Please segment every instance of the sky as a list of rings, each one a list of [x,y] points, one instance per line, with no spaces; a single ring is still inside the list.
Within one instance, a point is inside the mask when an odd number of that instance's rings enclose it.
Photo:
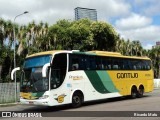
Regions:
[[[24,12],[24,11],[28,11],[30,13],[22,15],[16,18],[15,22],[22,25],[23,24],[28,24],[28,23],[33,21],[34,20],[37,24],[41,21],[49,23],[49,25],[55,24],[58,20],[62,19],[73,20],[75,19],[74,10],[77,7],[82,7],[86,8],[95,9],[97,10],[98,21],[102,21],[110,23],[120,35],[122,37],[126,40],[128,39],[133,40],[139,40],[142,44],[143,48],[147,49],[151,49],[156,43],[158,41],[160,41],[160,0],[0,0],[0,18],[2,18],[6,20],[9,20],[14,21],[15,16],[16,16]]]

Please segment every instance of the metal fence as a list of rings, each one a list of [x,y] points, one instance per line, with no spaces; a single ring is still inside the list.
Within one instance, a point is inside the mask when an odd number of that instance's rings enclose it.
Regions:
[[[15,83],[0,83],[0,104],[6,103],[10,103],[15,102]],[[21,84],[17,83],[17,100],[19,100],[19,95],[20,97],[19,93],[20,95],[20,85]]]

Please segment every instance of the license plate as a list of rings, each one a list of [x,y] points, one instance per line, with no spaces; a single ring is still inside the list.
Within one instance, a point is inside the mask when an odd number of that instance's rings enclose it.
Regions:
[[[30,101],[29,104],[33,104],[35,103]]]

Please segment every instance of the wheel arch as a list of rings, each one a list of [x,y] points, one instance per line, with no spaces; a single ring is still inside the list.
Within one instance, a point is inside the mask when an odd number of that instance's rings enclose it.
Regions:
[[[138,88],[139,90],[139,88],[143,88],[145,91],[145,88],[143,84],[140,84]]]
[[[84,101],[84,93],[82,89],[75,89],[71,92],[70,97],[70,103],[72,103],[72,100],[73,94],[77,92],[81,94],[83,98],[83,103]]]

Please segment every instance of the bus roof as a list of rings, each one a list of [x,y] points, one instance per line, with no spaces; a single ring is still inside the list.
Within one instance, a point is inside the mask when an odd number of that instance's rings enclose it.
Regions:
[[[53,55],[58,52],[62,52],[63,54],[64,50],[52,50],[54,51],[49,51],[41,52],[29,55],[25,58],[28,58],[37,56],[48,55]]]
[[[95,55],[102,56],[107,56],[116,57],[125,58],[138,59],[144,59],[149,60],[151,59],[145,56],[139,56],[141,57],[135,56],[125,56],[120,53],[116,52],[100,51],[88,51],[88,53],[92,53],[93,54],[94,52]]]
[[[49,51],[41,52],[30,55],[25,58],[28,58],[37,56],[46,55],[53,55],[59,53],[70,53],[81,54],[90,55],[105,56],[117,57],[124,58],[138,59],[142,59],[151,60],[149,58],[145,56],[141,57],[133,56],[124,56],[120,53],[116,52],[100,51],[95,50],[93,51],[82,52],[75,50],[77,51],[74,50],[70,51],[72,50],[68,51],[70,50],[52,50],[54,51]]]

